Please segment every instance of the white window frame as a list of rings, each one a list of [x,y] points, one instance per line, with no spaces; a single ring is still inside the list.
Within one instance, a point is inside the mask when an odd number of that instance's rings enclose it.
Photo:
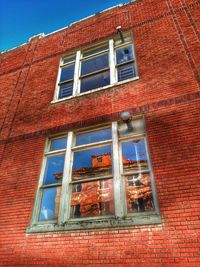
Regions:
[[[126,33],[124,42],[119,42],[115,44],[115,38],[102,42],[98,44],[93,45],[68,55],[63,56],[60,60],[59,68],[58,73],[55,91],[54,98],[52,103],[57,102],[64,101],[64,100],[90,93],[105,89],[132,81],[139,79],[138,75],[137,62],[135,52],[133,39],[130,33]],[[108,70],[110,74],[110,84],[102,87],[89,90],[85,92],[80,93],[81,83],[81,63],[83,59],[83,53],[86,51],[91,51],[95,48],[99,48],[106,43],[108,44],[108,49],[92,54],[86,58],[92,58],[105,53],[107,50],[108,54],[109,62]],[[135,71],[136,72],[134,77],[122,81],[118,81],[117,69],[116,58],[116,49],[126,47],[127,45],[131,45],[133,54],[133,60]],[[60,83],[61,70],[68,65],[72,64],[72,61],[68,63],[64,63],[65,59],[73,57],[75,57],[74,64],[75,62],[75,66],[73,82],[73,90],[72,95],[67,97],[59,98],[60,86],[63,82]],[[87,76],[92,76],[92,73]],[[127,36],[127,42],[126,40]]]
[[[118,136],[119,125],[117,121],[112,123],[97,127],[75,132],[67,132],[64,136],[67,136],[67,145],[65,149],[57,150],[49,152],[49,146],[52,138],[48,138],[46,142],[44,156],[35,203],[31,226],[27,230],[27,232],[38,232],[62,230],[84,229],[89,228],[97,228],[115,226],[150,224],[155,224],[161,222],[159,214],[159,210],[156,191],[153,176],[153,174],[145,132],[142,132],[122,137]],[[108,178],[113,178],[115,215],[81,218],[70,218],[70,202],[71,194],[70,189],[73,182],[71,179],[72,173],[73,155],[74,151],[84,150],[86,148],[106,145],[108,144],[112,146],[112,161],[113,167],[112,169],[113,173]],[[148,169],[142,171],[141,173],[147,172],[150,173],[151,185],[155,211],[151,212],[131,213],[127,213],[126,196],[124,178],[122,178],[128,174],[122,172],[122,156],[121,143],[127,141],[134,140],[138,140],[143,138],[145,141],[145,147],[147,154]],[[58,155],[64,152],[65,154],[65,159],[62,184],[60,204],[59,215],[57,221],[39,221],[40,207],[42,198],[43,182],[44,175],[47,157],[50,155]],[[75,135],[78,133],[90,132],[91,131],[107,128],[110,126],[112,130],[112,139],[78,146],[75,146]],[[56,137],[63,137],[63,134]],[[134,173],[140,173],[139,171],[135,171]]]

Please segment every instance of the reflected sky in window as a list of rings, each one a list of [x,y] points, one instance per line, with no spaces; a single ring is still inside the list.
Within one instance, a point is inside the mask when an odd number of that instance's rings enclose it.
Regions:
[[[44,189],[43,195],[42,198],[40,213],[39,220],[42,221],[48,220],[52,220],[56,219],[55,216],[55,205],[56,207],[55,200],[57,192],[57,187],[52,188]]]
[[[131,141],[122,143],[122,153],[124,157],[128,160],[147,160],[147,156],[145,146],[144,139],[137,141]]]
[[[63,170],[64,164],[64,154],[60,155],[59,155],[48,157],[47,160],[44,177],[43,184],[52,184],[61,182]]]
[[[60,138],[51,140],[50,152],[51,151],[63,149],[65,149],[67,144],[67,137],[64,137]]]
[[[80,145],[92,143],[97,142],[108,140],[111,140],[112,138],[111,128],[106,128],[108,129],[103,129],[95,131],[79,134],[77,135],[76,140],[76,145]]]

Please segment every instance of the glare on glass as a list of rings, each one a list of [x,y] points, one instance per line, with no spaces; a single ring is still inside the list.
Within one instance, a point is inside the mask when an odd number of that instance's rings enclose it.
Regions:
[[[111,128],[105,128],[107,129],[103,129],[89,132],[80,134],[79,133],[76,137],[76,145],[82,145],[92,143],[108,140],[111,140],[112,138]]]
[[[142,140],[132,141],[130,141],[122,143],[122,158],[123,168],[123,172],[126,173],[134,171],[138,171],[148,169],[147,155],[145,145],[144,139],[140,139]]]
[[[109,215],[114,214],[113,187],[113,182],[112,178],[107,180],[101,180],[84,183],[82,183],[76,184],[72,186],[71,205],[71,217],[74,218],[79,218],[97,216]]]
[[[109,71],[105,71],[105,72],[100,73],[86,77],[81,79],[81,93],[92,90],[93,89],[99,88],[110,84],[110,75]]]
[[[153,201],[152,192],[149,173],[142,173],[144,174],[140,174],[130,175],[125,177],[126,195],[127,209],[128,213],[138,212],[153,211],[154,209],[154,205]]]
[[[64,154],[60,155],[59,155],[48,157],[47,159],[46,166],[45,170],[43,183],[44,185],[49,184],[60,183],[62,180],[63,173],[64,161]]]
[[[108,54],[104,54],[93,58],[88,59],[82,62],[81,67],[81,75],[83,75],[98,71],[104,69],[108,67]]]
[[[51,140],[50,151],[58,150],[63,149],[65,149],[67,144],[67,137],[63,137],[61,138],[53,139]]]
[[[59,186],[60,187],[56,187],[45,189],[44,189],[42,198],[40,210],[39,221],[57,220],[56,219],[58,218],[60,199],[61,187]]]
[[[76,152],[74,153],[73,166],[72,176],[72,180],[78,180],[88,178],[92,178],[102,176],[110,175],[112,172],[112,160],[111,151],[111,147],[110,145],[108,146],[104,146],[85,150]]]

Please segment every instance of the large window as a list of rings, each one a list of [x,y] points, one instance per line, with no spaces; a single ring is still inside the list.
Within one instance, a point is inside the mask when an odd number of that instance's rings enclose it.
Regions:
[[[144,128],[144,123],[143,118],[138,118],[129,123],[120,123],[114,122],[105,126],[83,131],[71,132],[59,137],[49,138],[47,142],[41,175],[37,194],[32,227],[36,225],[35,230],[42,229],[48,224],[48,229],[55,229],[55,227],[63,227],[66,229],[86,227],[105,226],[125,224],[132,223],[139,224],[157,222],[158,214],[158,209],[154,184]]]
[[[133,43],[131,36],[126,34],[122,41],[118,36],[115,38],[96,45],[91,46],[61,59],[60,67],[58,77],[58,86],[57,84],[54,100],[56,100],[78,95],[98,88],[104,88],[107,86],[120,82],[134,78],[137,76],[136,60],[135,57]]]

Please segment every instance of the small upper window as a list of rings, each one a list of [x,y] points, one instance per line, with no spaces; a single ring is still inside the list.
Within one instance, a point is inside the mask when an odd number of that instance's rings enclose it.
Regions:
[[[55,100],[66,98],[71,96],[75,96],[92,90],[114,84],[118,82],[131,79],[137,76],[137,71],[134,51],[133,42],[131,36],[126,34],[122,41],[118,36],[113,39],[91,47],[84,49],[81,51],[77,51],[76,56],[75,54],[61,59],[58,84],[55,96]]]

